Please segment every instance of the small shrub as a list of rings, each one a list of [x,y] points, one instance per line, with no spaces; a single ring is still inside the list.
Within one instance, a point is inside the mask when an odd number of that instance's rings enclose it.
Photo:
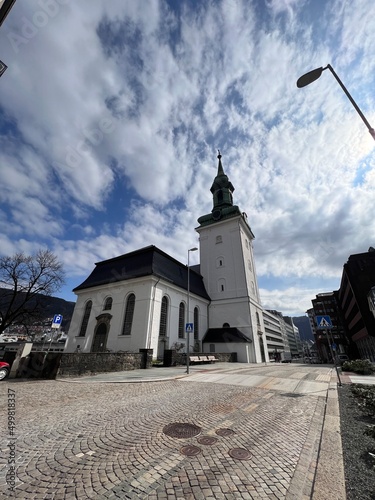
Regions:
[[[369,436],[375,439],[375,425],[368,425],[365,431],[364,430],[364,434]]]
[[[354,384],[351,386],[351,390],[354,396],[357,398],[360,409],[372,417],[375,417],[375,386],[360,384]]]
[[[368,360],[365,360],[359,359],[357,360],[344,362],[342,369],[344,371],[348,371],[360,374],[366,375],[370,375],[374,373],[375,372],[375,368],[373,364]]]

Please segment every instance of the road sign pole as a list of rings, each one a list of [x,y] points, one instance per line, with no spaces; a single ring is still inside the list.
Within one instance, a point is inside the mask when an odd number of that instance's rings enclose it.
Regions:
[[[338,380],[338,384],[341,388],[342,385],[338,367],[337,364],[337,359],[335,355],[332,347],[333,343],[333,336],[331,333],[330,329],[326,329],[327,335],[327,340],[329,345],[332,358],[335,368]]]

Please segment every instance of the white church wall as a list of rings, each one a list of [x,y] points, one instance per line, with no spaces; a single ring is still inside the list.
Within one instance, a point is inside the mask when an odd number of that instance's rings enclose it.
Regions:
[[[155,303],[155,307],[159,312],[159,320],[155,322],[152,337],[152,342],[151,346],[154,350],[154,357],[156,357],[158,348],[161,302],[162,298],[165,294],[169,300],[169,305],[167,327],[167,340],[165,344],[165,349],[170,349],[177,343],[181,343],[185,345],[184,350],[186,350],[186,341],[185,324],[194,321],[194,308],[198,306],[199,314],[199,339],[202,339],[208,327],[208,300],[202,298],[190,293],[190,315],[187,314],[187,295],[186,291],[179,288],[166,282],[161,281],[158,285],[161,292],[158,296],[158,300]],[[184,337],[180,339],[178,334],[179,318],[179,306],[182,301],[185,305],[184,332]],[[194,342],[193,336],[190,336],[190,344],[192,349]]]
[[[74,311],[66,345],[65,352],[74,352],[79,344],[81,352],[90,352],[97,324],[97,317],[103,314],[107,314],[111,316],[106,345],[107,349],[113,351],[136,351],[140,348],[146,347],[148,310],[150,306],[151,280],[141,279],[107,284],[100,287],[78,291],[78,296]],[[136,298],[131,335],[122,335],[122,331],[126,305],[126,300],[130,293],[134,293]],[[79,336],[81,326],[87,300],[92,300],[92,308],[85,336]],[[105,297],[113,297],[111,310],[104,310]]]
[[[241,363],[254,363],[255,361],[253,352],[252,348],[252,344],[239,342],[227,342],[229,343],[221,342],[215,343],[207,343],[203,344],[203,352],[208,354],[221,353],[230,353],[237,352],[237,361]],[[215,350],[211,350],[213,344]]]
[[[157,357],[160,348],[167,349],[177,342],[186,343],[186,338],[178,339],[179,307],[181,302],[185,302],[185,315],[184,326],[187,321],[186,305],[187,301],[186,291],[150,276],[145,278],[112,283],[99,287],[79,291],[64,352],[75,352],[78,346],[81,352],[90,352],[97,324],[97,316],[107,313],[111,315],[110,324],[106,345],[107,349],[114,352],[121,351],[137,351],[142,348],[153,348],[153,357]],[[190,321],[193,322],[195,306],[199,309],[200,340],[206,331],[208,322],[208,300],[190,293]],[[127,298],[131,292],[136,296],[132,328],[130,335],[122,335]],[[161,304],[164,295],[168,296],[168,313],[166,342],[162,347],[159,340]],[[88,300],[92,300],[92,308],[85,336],[79,336],[86,305]],[[103,310],[106,297],[112,297],[112,309],[107,311]]]

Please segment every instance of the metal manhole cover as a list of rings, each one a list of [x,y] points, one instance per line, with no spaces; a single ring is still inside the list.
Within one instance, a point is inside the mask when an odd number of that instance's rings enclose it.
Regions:
[[[229,449],[229,454],[232,458],[242,460],[248,460],[250,457],[251,459],[251,454],[248,450],[241,448],[234,448],[230,450]]]
[[[193,445],[189,445],[182,447],[180,450],[181,453],[187,456],[195,456],[201,453],[201,449],[200,448]]]
[[[224,428],[216,430],[216,434],[220,436],[225,437],[235,434],[235,432],[231,429],[227,428]]]
[[[205,445],[211,445],[217,442],[217,438],[208,436],[203,436],[197,439],[198,443]]]
[[[173,423],[166,425],[163,429],[163,433],[171,437],[182,439],[187,438],[193,437],[199,435],[201,432],[201,428],[193,424],[187,423]]]

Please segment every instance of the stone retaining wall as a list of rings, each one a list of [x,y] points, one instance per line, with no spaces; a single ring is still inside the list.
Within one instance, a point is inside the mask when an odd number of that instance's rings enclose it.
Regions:
[[[64,353],[61,358],[60,366],[56,376],[61,377],[90,375],[98,373],[134,370],[149,367],[148,356],[148,350],[144,350],[147,352],[133,353],[113,353],[109,352],[87,353]]]

